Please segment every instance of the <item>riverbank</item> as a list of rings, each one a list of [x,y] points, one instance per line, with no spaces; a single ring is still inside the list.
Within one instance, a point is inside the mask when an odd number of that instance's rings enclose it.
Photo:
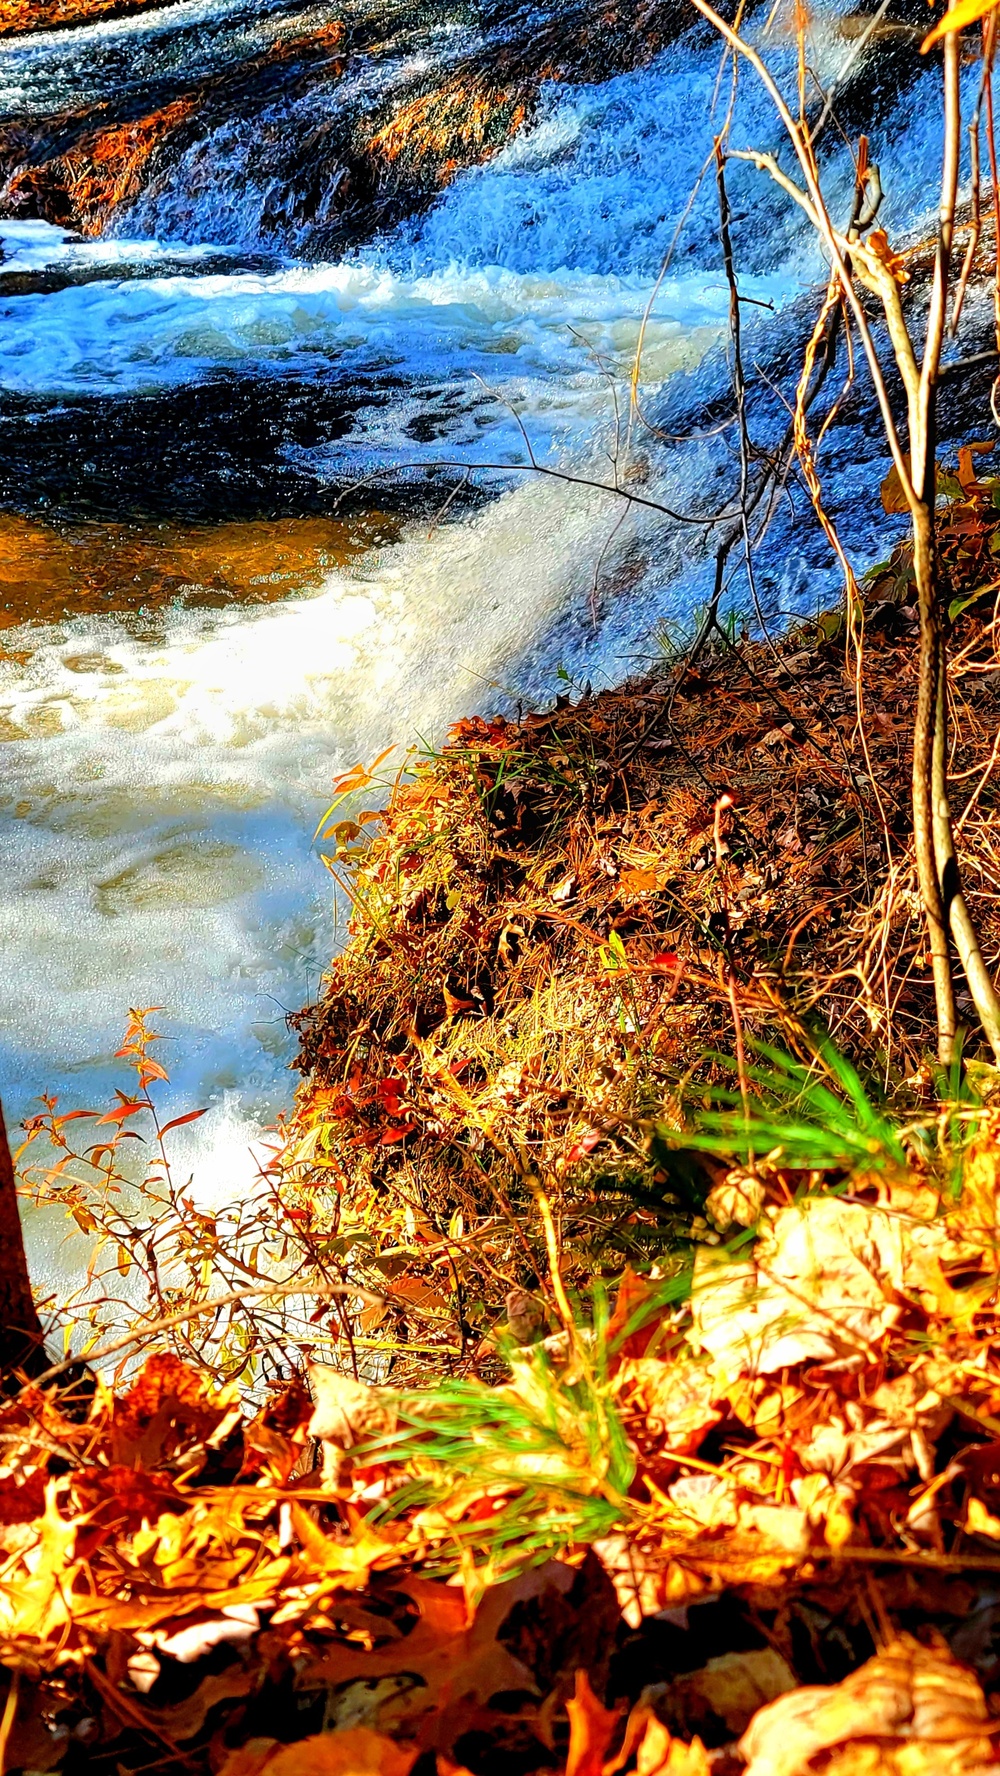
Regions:
[[[353,1217],[369,1231],[373,1263],[402,1240],[415,1212],[443,1233],[457,1215],[467,1233],[485,1220],[494,1228],[483,1262],[472,1238],[464,1253],[461,1349],[497,1319],[497,1268],[520,1286],[532,1270],[513,1224],[498,1233],[496,1221],[530,1203],[532,1177],[557,1193],[567,1259],[578,1279],[657,1255],[688,1236],[699,1190],[672,1169],[654,1130],[665,1116],[683,1128],[688,1109],[772,1045],[808,1060],[821,1031],[905,1116],[935,1102],[933,1000],[909,837],[910,736],[916,685],[916,625],[905,545],[867,577],[863,640],[831,612],[773,642],[713,636],[693,667],[682,656],[641,681],[594,695],[571,688],[548,714],[456,724],[441,752],[401,761],[384,816],[377,814],[396,756],[383,760],[375,781],[349,773],[325,829],[328,865],[354,909],[349,938],[316,1005],[294,1018],[305,1075],[295,1121],[313,1232]],[[993,481],[977,481],[965,456],[940,528],[953,586],[953,774],[963,877],[991,969],[1000,954],[994,859],[996,672]],[[974,1065],[981,1050],[970,1000],[959,994]]]

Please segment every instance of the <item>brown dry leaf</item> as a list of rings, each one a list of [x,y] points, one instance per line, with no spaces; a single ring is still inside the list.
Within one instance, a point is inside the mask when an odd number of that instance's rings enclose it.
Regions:
[[[278,1486],[287,1484],[308,1440],[308,1425],[314,1409],[314,1403],[304,1385],[296,1379],[243,1427],[244,1457],[242,1478],[260,1472]]]
[[[567,1699],[566,1709],[570,1724],[570,1737],[565,1776],[601,1776],[604,1761],[621,1716],[618,1711],[606,1709],[594,1695],[586,1670],[577,1670],[573,1697]]]
[[[232,1426],[240,1420],[237,1386],[215,1389],[205,1376],[168,1352],[150,1356],[131,1391],[111,1404],[109,1462],[128,1468],[153,1468],[219,1436],[227,1419]]]
[[[880,229],[872,229],[868,236],[867,243],[868,248],[890,273],[896,282],[901,284],[910,280],[904,256],[897,253],[893,250],[884,231]]]
[[[675,1678],[669,1686],[659,1706],[685,1734],[712,1724],[713,1717],[723,1722],[733,1737],[741,1734],[761,1707],[796,1688],[796,1679],[784,1659],[771,1646],[742,1652],[729,1652],[711,1660],[701,1669]]]
[[[855,1487],[848,1481],[836,1485],[823,1473],[813,1471],[792,1482],[792,1491],[796,1502],[805,1512],[810,1525],[822,1526],[825,1543],[835,1552],[852,1539],[855,1527],[852,1507],[855,1502]]]
[[[666,1360],[653,1357],[630,1357],[623,1360],[616,1375],[616,1394],[620,1408],[628,1419],[636,1414],[643,1420],[646,1433],[658,1439],[664,1454],[674,1453],[693,1454],[711,1428],[722,1420],[723,1413],[715,1405],[720,1389],[712,1370],[704,1363],[688,1358]]]
[[[930,1184],[916,1177],[902,1177],[889,1175],[888,1177],[873,1177],[871,1181],[878,1191],[880,1202],[884,1202],[890,1209],[918,1220],[933,1221],[939,1212],[941,1203],[940,1192]]]
[[[621,1357],[638,1357],[644,1354],[656,1329],[656,1322],[652,1317],[623,1337],[627,1327],[637,1318],[655,1293],[656,1285],[648,1278],[639,1276],[630,1266],[626,1266],[619,1283],[613,1312],[608,1323],[607,1332],[607,1346]]]
[[[728,1377],[771,1373],[806,1362],[845,1366],[861,1361],[901,1317],[900,1297],[925,1277],[927,1259],[935,1241],[944,1249],[948,1236],[943,1224],[908,1223],[876,1206],[831,1196],[815,1196],[776,1210],[765,1210],[753,1258],[734,1264],[723,1250],[699,1247],[693,1280],[691,1345],[712,1356],[717,1374]]]
[[[408,1577],[395,1585],[417,1604],[419,1619],[403,1641],[368,1652],[349,1646],[331,1646],[321,1656],[303,1665],[296,1682],[302,1690],[339,1686],[359,1680],[372,1681],[406,1672],[423,1680],[407,1699],[410,1711],[399,1718],[400,1730],[422,1747],[447,1750],[476,1711],[501,1691],[536,1691],[530,1670],[497,1641],[497,1632],[518,1602],[538,1593],[554,1579],[551,1564],[487,1592],[470,1624],[463,1591],[443,1584]]]
[[[179,1702],[155,1709],[146,1704],[146,1711],[152,1723],[176,1743],[189,1740],[201,1731],[209,1712],[223,1702],[234,1702],[253,1693],[259,1681],[257,1672],[238,1663],[234,1663],[221,1673],[211,1674],[204,1678],[192,1695]],[[154,1658],[149,1653],[135,1658]],[[133,1675],[131,1660],[128,1675]],[[149,1672],[155,1681],[157,1673]],[[135,1688],[144,1689],[141,1683]]]
[[[359,1589],[368,1583],[373,1567],[398,1561],[406,1531],[392,1524],[387,1525],[382,1535],[362,1518],[351,1516],[351,1537],[340,1539],[324,1534],[300,1504],[293,1501],[290,1508],[291,1523],[303,1552],[298,1575],[301,1580],[315,1579],[320,1575],[336,1578],[337,1583],[347,1589]],[[288,1607],[290,1620],[295,1603]],[[271,1623],[281,1618],[274,1616]]]
[[[9,1473],[0,1478],[0,1526],[28,1524],[41,1516],[45,1508],[45,1477],[43,1472],[39,1469],[29,1473]]]
[[[998,1226],[998,1205],[1000,1201],[1000,1141],[998,1137],[997,1114],[993,1111],[965,1153],[962,1174],[962,1192],[959,1207],[954,1219],[963,1223],[966,1231],[973,1237],[979,1236],[985,1243],[995,1246]]]
[[[898,470],[893,463],[880,486],[880,490],[883,509],[887,514],[909,513],[910,507],[903,490]],[[909,463],[907,457],[907,468]]]
[[[822,1473],[835,1478],[861,1463],[878,1458],[884,1464],[891,1458],[904,1474],[915,1470],[929,1479],[935,1442],[953,1418],[953,1408],[928,1384],[925,1363],[877,1386],[863,1405],[859,1399],[846,1402],[840,1410],[831,1410],[795,1445],[798,1461],[810,1473]]]
[[[944,1776],[945,1772],[985,1771],[997,1769],[993,1743],[996,1725],[989,1715],[983,1691],[973,1674],[946,1650],[931,1650],[904,1634],[881,1653],[832,1688],[806,1687],[788,1693],[759,1710],[739,1745],[748,1765],[745,1776],[806,1776],[822,1753],[824,1770],[864,1770],[874,1776],[903,1775],[904,1765],[891,1760],[895,1744],[906,1749],[905,1770],[917,1776]]]
[[[282,1745],[273,1740],[252,1740],[231,1754],[222,1767],[220,1776],[269,1776],[408,1776],[417,1755],[416,1750],[405,1748],[367,1727],[355,1727],[337,1732],[316,1734],[289,1745]]]
[[[593,1549],[613,1583],[623,1618],[630,1627],[639,1628],[644,1618],[655,1614],[663,1608],[678,1606],[702,1595],[706,1589],[706,1583],[698,1574],[658,1549],[642,1547],[623,1534],[604,1538],[593,1544]]]
[[[709,1220],[721,1233],[734,1224],[747,1228],[754,1226],[759,1218],[764,1200],[764,1186],[762,1181],[744,1169],[738,1167],[730,1170],[722,1181],[713,1187],[705,1200],[705,1213]]]
[[[325,1365],[309,1364],[308,1377],[316,1405],[308,1426],[308,1434],[324,1443],[323,1482],[339,1487],[347,1477],[351,1464],[348,1452],[362,1444],[392,1434],[397,1424],[396,1408],[389,1391],[370,1386]]]
[[[350,1449],[367,1440],[391,1433],[396,1427],[396,1412],[389,1392],[368,1385],[327,1366],[314,1363],[309,1365],[308,1373],[315,1404],[308,1428],[310,1435],[335,1444],[342,1449]]]

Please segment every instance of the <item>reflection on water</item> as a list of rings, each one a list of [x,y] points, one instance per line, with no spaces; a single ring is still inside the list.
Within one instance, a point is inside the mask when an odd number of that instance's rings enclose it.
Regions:
[[[142,612],[178,602],[189,608],[220,608],[232,601],[260,605],[321,588],[330,570],[343,567],[372,548],[396,540],[400,521],[378,511],[348,520],[310,517],[197,525],[164,522],[148,525],[121,523],[48,524],[0,512],[0,628],[30,622],[56,622],[68,616],[114,612]]]

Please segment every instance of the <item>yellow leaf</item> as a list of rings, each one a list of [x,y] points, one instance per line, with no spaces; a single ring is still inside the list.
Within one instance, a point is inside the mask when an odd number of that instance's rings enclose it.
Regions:
[[[972,461],[973,454],[990,454],[995,446],[992,440],[982,440],[971,442],[958,450],[958,479],[961,487],[969,493],[979,485],[978,479]]]
[[[987,16],[996,9],[999,0],[959,0],[959,3],[946,13],[921,44],[921,53],[926,53],[939,39]]]
[[[889,514],[908,512],[910,507],[903,490],[898,470],[893,463],[880,485],[881,497],[884,511]]]
[[[710,1765],[708,1755],[700,1739],[696,1737],[689,1745],[676,1737],[654,1716],[650,1714],[642,1742],[637,1746],[637,1776],[710,1776]]]
[[[966,1523],[966,1533],[986,1536],[993,1540],[1000,1541],[1000,1520],[987,1509],[980,1499],[972,1495],[968,1501]]]

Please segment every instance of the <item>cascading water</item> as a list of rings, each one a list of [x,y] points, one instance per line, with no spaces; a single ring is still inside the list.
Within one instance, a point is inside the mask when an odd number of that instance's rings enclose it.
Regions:
[[[41,622],[23,605],[0,650],[5,990],[0,1008],[0,1080],[14,1119],[44,1090],[77,1105],[107,1094],[116,1040],[129,1005],[162,1005],[175,1101],[214,1107],[189,1138],[198,1189],[217,1198],[236,1188],[248,1137],[290,1094],[284,1013],[311,997],[336,940],[329,885],[309,841],[335,772],[396,742],[401,749],[473,708],[552,696],[557,668],[598,682],[623,676],[658,624],[690,615],[705,586],[693,533],[592,487],[523,473],[526,435],[539,463],[606,482],[613,448],[626,485],[684,511],[730,497],[733,443],[723,431],[672,449],[633,425],[616,435],[609,376],[626,381],[643,314],[652,299],[641,370],[646,409],[691,420],[724,392],[727,295],[716,238],[713,181],[703,182],[668,276],[653,290],[662,257],[710,147],[719,50],[697,35],[606,83],[545,88],[531,124],[486,164],[460,173],[429,208],[329,263],[313,259],[322,206],[303,221],[287,198],[300,134],[357,96],[332,78],[249,118],[235,114],[189,140],[109,222],[107,237],[82,243],[41,222],[8,223],[0,300],[0,491],[9,510],[31,511],[63,566],[69,615]],[[329,18],[329,10],[183,0],[161,12],[0,46],[0,105],[20,115],[101,99],[122,78],[151,95],[187,57],[205,70]],[[808,230],[760,175],[735,164],[730,175],[742,289],[752,350],[786,369],[792,339],[774,315],[822,273]],[[894,237],[918,219],[935,153],[916,83],[878,141]],[[774,612],[812,608],[833,581],[821,548],[787,534],[763,579]],[[226,609],[210,597],[231,570],[234,525],[313,525],[308,566],[262,545]],[[777,126],[746,74],[738,94],[733,140],[773,145]],[[135,598],[136,554],[173,563],[174,602]],[[404,41],[349,78],[405,83],[418,50]],[[448,63],[469,27],[446,17],[418,51]],[[368,509],[396,511],[378,546],[346,535]],[[824,76],[835,73],[850,47],[829,19],[821,43]],[[837,169],[846,211],[853,177],[846,153]],[[101,569],[99,599],[72,555]],[[36,1254],[52,1276],[79,1260]]]

